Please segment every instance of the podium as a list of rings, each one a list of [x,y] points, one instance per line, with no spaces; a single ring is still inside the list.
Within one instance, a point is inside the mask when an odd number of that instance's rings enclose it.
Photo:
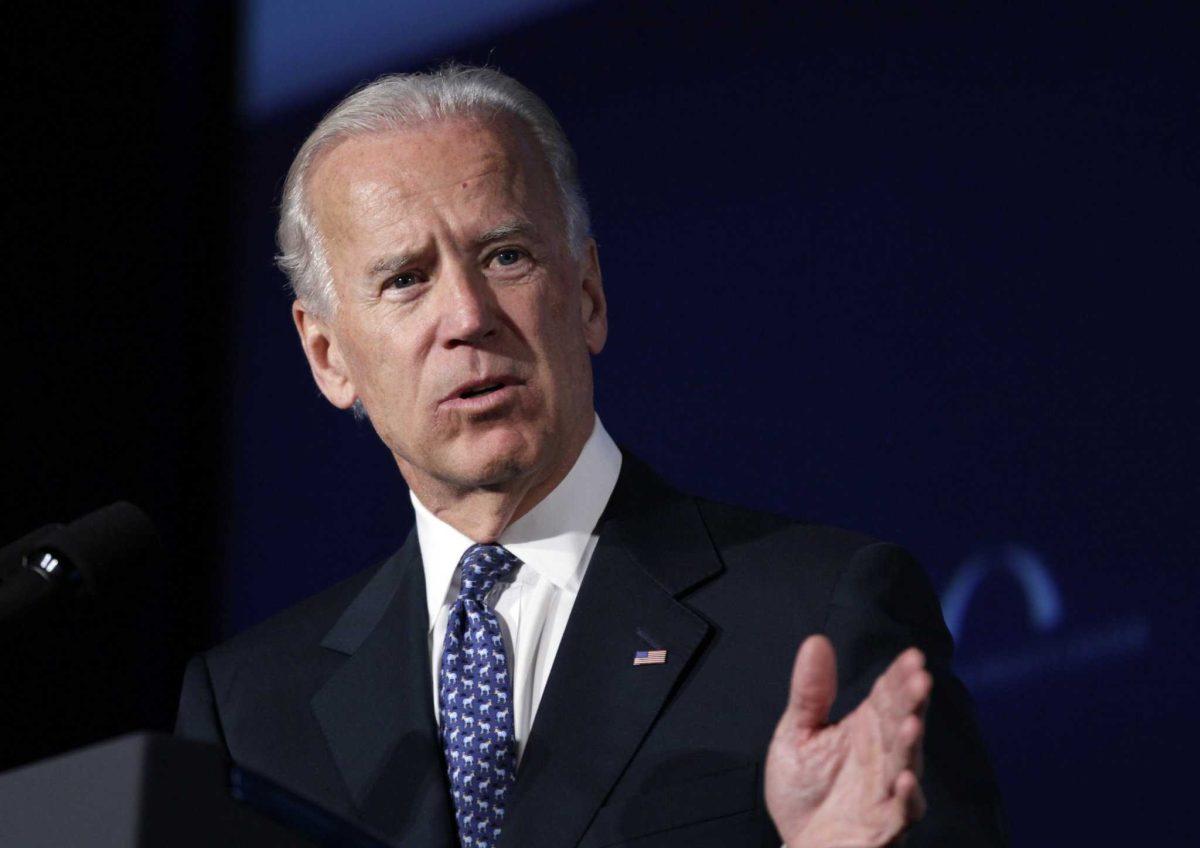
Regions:
[[[93,848],[210,848],[217,845],[257,848],[311,848],[318,845],[354,848],[386,848],[390,844],[264,778],[228,762],[221,751],[211,746],[154,733],[135,733],[0,774],[0,845],[27,848]]]

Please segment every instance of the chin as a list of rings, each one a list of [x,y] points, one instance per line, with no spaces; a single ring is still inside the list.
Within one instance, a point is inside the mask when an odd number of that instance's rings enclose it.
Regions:
[[[472,444],[462,446],[459,463],[455,463],[462,470],[461,479],[470,481],[469,485],[481,487],[502,485],[529,473],[536,464],[536,451],[530,441],[521,433],[510,431],[490,432]]]

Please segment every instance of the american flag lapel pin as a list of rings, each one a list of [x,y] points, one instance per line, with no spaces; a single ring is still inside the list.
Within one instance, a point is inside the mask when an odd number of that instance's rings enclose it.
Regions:
[[[667,657],[667,651],[664,649],[656,649],[652,650],[643,650],[635,652],[633,662],[634,666],[646,665],[665,664]]]

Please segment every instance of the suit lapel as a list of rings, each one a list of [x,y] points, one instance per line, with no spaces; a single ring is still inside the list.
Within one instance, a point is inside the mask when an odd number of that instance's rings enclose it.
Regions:
[[[347,655],[345,661],[312,698],[311,706],[355,805],[366,823],[404,846],[445,846],[456,840],[441,748],[434,720],[428,650],[428,616],[418,541],[414,531],[400,551],[383,565],[321,642],[324,648]]]
[[[637,461],[626,455],[617,488],[600,523],[599,541],[574,606],[523,757],[502,832],[501,848],[524,846],[575,846],[639,747],[670,696],[686,676],[709,631],[709,626],[675,597],[722,569],[693,502],[667,487]],[[650,648],[666,649],[665,664],[633,666],[634,652]]]

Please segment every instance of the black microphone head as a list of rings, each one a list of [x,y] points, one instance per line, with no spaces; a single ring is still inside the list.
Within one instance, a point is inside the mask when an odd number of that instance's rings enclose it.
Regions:
[[[26,555],[54,533],[62,529],[63,524],[55,523],[41,527],[12,542],[0,549],[0,583],[2,583],[5,575],[14,569],[18,568]]]
[[[128,502],[120,501],[90,513],[52,533],[40,546],[65,556],[78,571],[88,592],[103,591],[110,578],[110,570],[115,565],[120,570],[125,567],[143,564],[158,545],[158,537],[152,522],[142,510]]]
[[[19,566],[8,565],[0,575],[0,629],[24,627],[32,614],[49,613],[77,596],[103,596],[106,604],[118,597],[134,603],[159,545],[157,534],[149,518],[140,509],[126,502],[118,502],[91,513],[69,524],[42,528],[4,549],[6,557],[11,548],[14,560],[19,552]]]

